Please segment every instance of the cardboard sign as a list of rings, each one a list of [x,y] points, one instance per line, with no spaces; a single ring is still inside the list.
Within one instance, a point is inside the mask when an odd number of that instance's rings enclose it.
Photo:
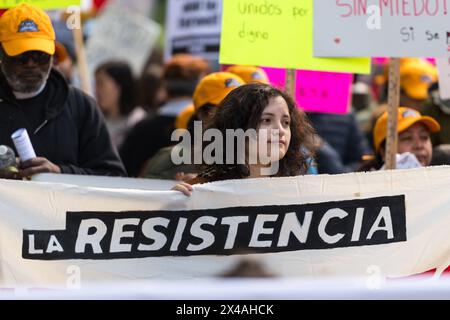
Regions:
[[[368,56],[377,57],[442,57],[450,44],[450,0],[357,0],[331,0],[327,1],[319,0],[314,0],[314,55],[318,57],[364,57]]]
[[[239,1],[224,1],[220,55],[220,64],[237,64],[265,66],[283,68],[326,71],[360,73],[370,73],[370,60],[366,58],[352,59],[321,59],[313,57],[313,11],[313,0],[256,0],[250,1],[243,0]]]
[[[198,55],[210,60],[218,61],[220,42],[221,25],[222,17],[222,0],[169,0],[167,7],[166,26],[167,24],[166,34],[165,59],[169,59],[173,55],[179,53],[188,53]]]
[[[161,31],[161,27],[156,23],[145,16],[136,14],[131,11],[124,13],[125,8],[119,5],[108,5],[97,20],[92,30],[92,34],[87,43],[86,52],[90,72],[93,73],[96,67],[102,63],[111,60],[123,60],[128,62],[136,75],[140,74],[146,61],[148,58]]]
[[[297,70],[296,93],[295,98],[298,106],[306,111],[328,113],[347,113],[350,105],[351,89],[353,78],[352,74],[341,73],[321,72],[301,70]],[[268,68],[264,68],[267,73],[272,84],[279,88],[284,88],[285,84],[286,73],[286,69]]]
[[[56,9],[65,8],[73,5],[80,6],[81,0],[0,0],[0,8],[8,8],[15,7],[22,3],[25,3],[34,5],[43,9]]]

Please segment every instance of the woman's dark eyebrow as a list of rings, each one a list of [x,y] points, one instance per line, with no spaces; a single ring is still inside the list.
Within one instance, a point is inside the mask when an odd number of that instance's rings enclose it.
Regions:
[[[269,112],[264,112],[263,111],[262,116],[266,115],[267,116],[274,116],[274,114]],[[286,114],[281,117],[285,118],[290,118],[290,115],[288,114]]]

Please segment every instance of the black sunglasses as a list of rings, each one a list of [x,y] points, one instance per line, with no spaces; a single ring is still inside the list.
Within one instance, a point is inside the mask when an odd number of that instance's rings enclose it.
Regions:
[[[44,65],[49,63],[52,56],[48,54],[43,52],[37,51],[29,51],[16,56],[6,56],[8,60],[12,63],[16,65],[24,65],[28,63],[29,59],[31,59],[36,63],[40,65]]]

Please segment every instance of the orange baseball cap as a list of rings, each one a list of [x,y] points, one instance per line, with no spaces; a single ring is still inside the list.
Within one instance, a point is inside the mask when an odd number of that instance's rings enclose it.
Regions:
[[[246,83],[258,82],[266,84],[269,84],[269,79],[267,73],[261,68],[254,66],[235,65],[226,69],[226,71],[237,75],[242,78],[245,82]]]
[[[234,89],[246,83],[238,76],[232,73],[226,72],[216,72],[208,75],[201,80],[197,86],[194,92],[193,97],[194,106],[196,110],[207,104],[217,105]]]
[[[53,55],[55,52],[55,33],[49,16],[41,9],[35,6],[27,4],[22,4],[6,11],[0,18],[0,41],[6,54],[10,56],[15,56],[23,53],[27,51],[41,51]]]
[[[432,133],[440,131],[440,126],[438,122],[431,117],[427,116],[423,116],[417,111],[413,109],[404,107],[399,107],[398,112],[398,118],[397,133],[400,133],[407,129],[413,125],[419,122],[424,124],[429,130]],[[387,121],[388,115],[386,110],[378,119],[373,130],[374,143],[375,151],[378,152],[383,142],[386,138],[387,132]]]

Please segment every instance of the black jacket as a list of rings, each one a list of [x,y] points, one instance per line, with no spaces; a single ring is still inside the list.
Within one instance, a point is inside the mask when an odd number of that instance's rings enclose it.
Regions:
[[[26,128],[37,156],[46,158],[61,168],[61,172],[67,174],[94,175],[126,176],[126,172],[120,159],[112,146],[110,139],[103,117],[99,111],[94,100],[75,88],[69,86],[62,76],[57,71],[52,70],[46,85],[45,91],[47,98],[44,106],[36,105],[36,108],[42,108],[43,121],[37,128],[29,122],[20,106],[20,100],[16,100],[5,80],[4,76],[0,72],[0,144],[7,145],[15,149],[10,135],[19,128]]]

